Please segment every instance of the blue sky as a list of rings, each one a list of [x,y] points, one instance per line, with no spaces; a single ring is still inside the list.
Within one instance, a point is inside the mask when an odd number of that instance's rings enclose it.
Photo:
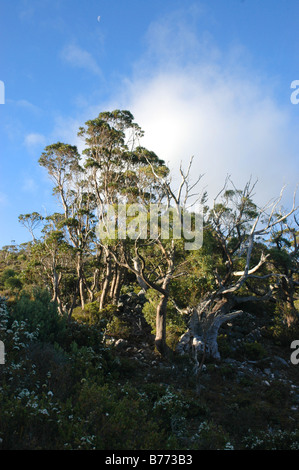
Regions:
[[[0,0],[0,80],[5,84],[5,104],[0,104],[0,246],[28,241],[30,236],[18,221],[19,214],[37,211],[46,216],[58,208],[52,194],[52,186],[45,172],[38,164],[38,158],[46,145],[59,141],[82,146],[76,135],[79,127],[102,111],[117,109],[129,109],[145,132],[143,145],[154,151],[170,165],[176,182],[178,164],[186,165],[194,154],[194,175],[205,173],[201,182],[212,198],[222,186],[227,174],[231,174],[236,186],[242,187],[249,178],[258,179],[256,194],[261,204],[278,195],[282,185],[287,184],[284,203],[288,205],[298,180],[299,106],[291,103],[291,82],[299,79],[298,26],[298,1],[294,0],[78,0]]]

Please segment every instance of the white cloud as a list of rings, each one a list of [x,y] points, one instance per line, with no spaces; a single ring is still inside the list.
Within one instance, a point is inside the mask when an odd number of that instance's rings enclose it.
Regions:
[[[40,112],[40,108],[32,103],[25,99],[15,100],[10,99],[10,100],[7,101],[9,102],[17,106],[22,108],[27,109],[30,111],[35,112],[35,113]]]
[[[176,180],[180,163],[188,165],[190,157],[194,155],[192,175],[196,178],[200,173],[205,175],[201,181],[213,198],[222,187],[228,173],[237,187],[242,188],[249,179],[258,179],[256,190],[258,202],[263,203],[278,195],[283,184],[289,184],[288,197],[292,195],[298,180],[297,160],[298,130],[290,118],[289,101],[282,107],[274,96],[277,92],[275,79],[252,67],[252,58],[241,43],[224,51],[204,27],[199,31],[198,25],[204,12],[192,6],[185,11],[177,11],[149,25],[145,38],[147,45],[143,54],[132,66],[132,76],[124,79],[109,102],[87,105],[80,110],[80,118],[57,118],[54,132],[55,138],[78,146],[81,151],[84,145],[76,135],[79,127],[88,119],[92,119],[101,111],[115,109],[129,109],[146,133],[142,144],[155,152],[168,163]],[[100,69],[91,54],[75,45],[68,45],[63,51],[62,57],[71,64],[100,74]]]
[[[143,145],[154,151],[170,165],[176,176],[181,160],[186,167],[190,157],[194,156],[193,175],[205,174],[202,181],[213,198],[222,186],[226,177],[229,173],[236,186],[241,189],[251,176],[253,180],[258,179],[256,193],[262,203],[278,195],[283,184],[289,184],[291,195],[298,181],[297,158],[294,150],[298,143],[298,133],[294,129],[287,106],[281,107],[275,99],[275,84],[250,67],[246,62],[246,51],[240,46],[224,52],[217,48],[207,33],[200,38],[183,23],[176,23],[180,27],[176,30],[174,21],[178,22],[179,15],[171,15],[170,19],[164,19],[148,28],[151,33],[148,48],[142,59],[135,64],[133,77],[129,80],[124,81],[122,91],[114,100],[115,105],[130,109],[136,120],[145,131]]]
[[[30,133],[25,136],[24,143],[28,150],[34,150],[37,146],[41,146],[45,145],[46,141],[46,137],[43,135],[39,133]]]
[[[61,53],[61,57],[67,62],[73,66],[81,68],[88,70],[98,76],[102,76],[102,72],[96,61],[92,55],[87,51],[80,47],[74,44],[69,44],[65,46]]]

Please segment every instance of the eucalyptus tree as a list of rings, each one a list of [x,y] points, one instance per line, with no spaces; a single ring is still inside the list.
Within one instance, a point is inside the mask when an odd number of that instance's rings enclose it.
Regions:
[[[142,237],[136,231],[133,236],[129,236],[125,228],[125,234],[120,235],[121,229],[119,224],[121,217],[116,208],[121,205],[130,222],[134,217],[134,211],[138,205],[147,213],[151,204],[161,204],[164,200],[169,206],[170,200],[175,195],[171,193],[168,179],[169,171],[164,162],[154,153],[140,146],[140,140],[143,136],[143,132],[139,125],[135,123],[133,115],[128,111],[114,110],[116,111],[100,113],[97,118],[86,122],[84,127],[80,128],[78,135],[85,140],[85,167],[92,183],[98,208],[98,215],[100,224],[109,218],[108,208],[112,208],[117,229],[113,236],[100,235],[98,242],[103,249],[106,265],[106,271],[103,283],[100,307],[103,307],[110,280],[113,276],[112,284],[117,285],[116,273],[120,273],[124,270],[135,274],[138,281],[145,288],[152,288],[159,292],[161,297],[157,310],[156,331],[156,344],[159,351],[164,353],[166,349],[165,336],[165,328],[166,308],[169,295],[169,286],[175,270],[175,245],[174,240],[161,241],[161,233],[157,233],[154,240]],[[186,177],[184,184],[188,181]],[[183,184],[180,189],[181,194]]]
[[[85,148],[83,152],[85,159],[84,165],[88,180],[92,186],[96,204],[98,217],[100,221],[106,216],[108,207],[113,207],[120,202],[125,205],[146,200],[152,200],[155,189],[153,185],[153,179],[148,176],[152,174],[148,170],[148,160],[167,171],[163,161],[159,159],[154,153],[147,150],[139,145],[140,139],[143,135],[143,131],[138,124],[134,122],[134,116],[127,110],[116,110],[111,112],[101,112],[96,119],[87,121],[84,126],[80,128],[78,134],[85,142]],[[130,252],[130,240],[123,238],[117,242],[111,241],[98,244],[103,250],[105,270],[102,282],[102,291],[100,301],[100,308],[103,307],[109,291],[113,300],[117,300],[125,270],[124,258],[126,253]]]
[[[33,240],[30,244],[27,261],[23,271],[28,285],[32,284],[41,286],[42,287],[46,286],[51,293],[52,297],[52,302],[56,303],[60,314],[66,314],[70,316],[75,305],[77,294],[75,286],[76,282],[70,282],[66,280],[69,278],[74,279],[73,272],[75,271],[74,254],[74,248],[65,239],[64,215],[59,213],[55,213],[49,216],[44,217],[36,212],[29,214],[21,214],[19,217],[20,222],[26,226],[32,235]],[[40,230],[40,234],[38,238],[34,230],[37,226]]]
[[[81,165],[81,157],[76,146],[73,146],[59,142],[46,147],[39,160],[40,165],[47,169],[49,175],[55,185],[52,193],[58,196],[63,209],[63,218],[60,222],[60,226],[65,228],[64,234],[66,241],[72,245],[75,251],[77,280],[77,290],[80,300],[82,309],[84,309],[85,303],[85,286],[86,282],[84,274],[84,262],[85,256],[90,247],[94,237],[95,215],[95,198],[88,182],[85,177],[83,168]]]
[[[190,185],[190,179],[191,161],[186,174],[181,170],[182,180],[177,191],[172,188],[171,180],[168,168],[152,153],[138,146],[134,152],[133,158],[138,159],[130,169],[130,178],[134,183],[134,193],[129,192],[127,185],[121,193],[126,196],[126,203],[121,215],[113,211],[112,230],[107,230],[108,235],[103,234],[100,241],[114,260],[116,264],[135,274],[140,285],[144,290],[151,289],[159,293],[159,300],[156,310],[156,331],[155,342],[157,350],[163,355],[167,355],[169,351],[166,341],[166,321],[167,307],[170,296],[170,287],[173,280],[180,276],[189,274],[180,269],[185,257],[184,246],[186,235],[183,230],[186,226],[186,203],[191,195],[191,190],[195,188],[201,176],[197,178],[196,182]],[[124,234],[121,220],[124,213],[126,217]],[[126,204],[131,201],[135,201],[134,205]],[[109,214],[106,222],[109,226]],[[190,230],[192,225],[190,213]]]
[[[35,231],[42,225],[43,221],[43,216],[37,212],[32,212],[34,213],[20,214],[18,218],[18,219],[21,224],[28,230],[31,235],[33,242],[36,242],[36,235]]]

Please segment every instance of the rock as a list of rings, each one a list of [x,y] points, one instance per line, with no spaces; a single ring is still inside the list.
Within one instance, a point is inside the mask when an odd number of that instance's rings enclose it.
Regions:
[[[256,341],[260,339],[261,337],[261,333],[260,328],[257,328],[253,330],[248,334],[246,336],[246,340]]]
[[[122,349],[126,347],[127,345],[128,347],[128,341],[124,339],[119,339],[115,342],[114,347],[118,349]]]
[[[285,360],[282,358],[278,356],[274,356],[274,358],[273,358],[277,364],[282,366],[285,367],[290,367],[286,360]]]

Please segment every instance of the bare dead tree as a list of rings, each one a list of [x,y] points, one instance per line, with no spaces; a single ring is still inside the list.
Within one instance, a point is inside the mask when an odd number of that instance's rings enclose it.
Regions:
[[[239,290],[252,279],[260,281],[277,277],[277,273],[257,274],[267,262],[269,255],[262,251],[258,262],[252,266],[253,251],[258,238],[267,237],[274,228],[285,221],[298,210],[295,204],[295,192],[292,206],[289,211],[283,212],[278,207],[283,195],[284,187],[277,199],[263,207],[259,208],[252,203],[252,193],[255,186],[249,180],[243,191],[227,191],[227,183],[215,199],[206,228],[212,232],[214,237],[218,241],[224,259],[225,271],[220,274],[216,269],[214,273],[216,288],[213,292],[208,293],[198,306],[190,310],[190,322],[188,331],[181,337],[177,349],[181,353],[191,352],[198,365],[198,353],[208,355],[216,359],[220,358],[217,342],[218,332],[221,325],[242,313],[237,307],[245,302],[269,299],[272,295],[274,286],[270,284],[266,291],[256,292],[251,295],[238,295]],[[216,200],[220,194],[224,194],[224,203],[218,204]],[[230,209],[228,203],[234,198],[234,210]],[[243,260],[243,269],[234,269]]]

